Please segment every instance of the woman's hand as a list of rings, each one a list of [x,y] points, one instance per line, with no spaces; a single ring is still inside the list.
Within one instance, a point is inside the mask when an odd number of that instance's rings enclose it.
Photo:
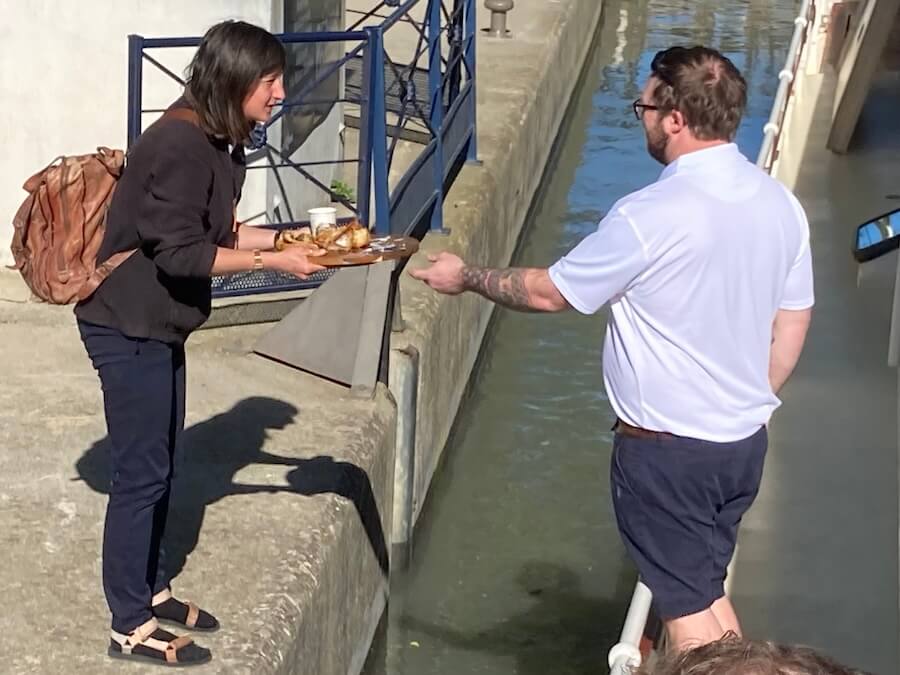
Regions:
[[[279,252],[269,254],[270,260],[267,266],[273,269],[291,274],[305,280],[311,274],[326,268],[315,263],[314,259],[319,256],[324,255],[326,251],[315,246],[298,245],[289,247]]]
[[[323,255],[326,251],[326,250],[311,242],[297,242],[283,247],[282,251],[292,249],[303,251],[308,256],[314,256]]]

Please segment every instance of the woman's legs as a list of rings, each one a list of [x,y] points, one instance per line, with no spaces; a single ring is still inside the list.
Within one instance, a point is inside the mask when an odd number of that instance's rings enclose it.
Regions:
[[[111,481],[103,544],[103,584],[112,616],[112,629],[120,633],[128,633],[151,619],[151,588],[148,582],[151,567],[155,567],[158,540],[154,542],[154,525],[164,525],[171,479],[174,419],[179,400],[173,346],[162,342],[129,338],[114,330],[81,323],[80,327],[85,345],[101,380],[109,439],[111,443]],[[183,407],[183,378],[181,385]]]
[[[167,558],[163,541],[167,520],[171,490],[171,478],[165,494],[157,504],[154,512],[153,527],[147,581],[153,596],[169,588],[172,570],[167,567]],[[177,447],[184,429],[185,407],[185,355],[183,346],[172,345],[173,370],[172,374],[173,386],[172,413],[169,434],[169,452],[172,469],[170,476],[174,478]]]

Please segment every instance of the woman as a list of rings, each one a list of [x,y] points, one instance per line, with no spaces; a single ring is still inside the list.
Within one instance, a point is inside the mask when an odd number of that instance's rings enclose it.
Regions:
[[[212,275],[270,268],[303,277],[323,268],[310,261],[311,251],[295,248],[273,253],[275,233],[243,225],[234,233],[234,206],[239,198],[245,172],[243,146],[255,124],[267,121],[284,96],[282,75],[286,58],[281,43],[267,31],[245,23],[228,21],[212,27],[204,37],[191,64],[184,95],[135,142],[110,206],[105,238],[97,259],[103,260],[116,252],[138,248],[75,312],[83,341],[101,381],[111,453],[112,479],[103,540],[103,586],[113,619],[109,656],[145,660],[167,665],[201,664],[211,659],[210,651],[158,627],[158,619],[194,630],[215,630],[219,624],[211,614],[172,595],[160,550],[169,504],[174,451],[183,428],[185,379],[184,340],[210,316]]]

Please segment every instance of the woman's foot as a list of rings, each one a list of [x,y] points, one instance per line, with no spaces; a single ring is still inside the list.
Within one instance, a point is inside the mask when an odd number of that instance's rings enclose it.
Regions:
[[[141,661],[157,665],[173,667],[198,665],[211,661],[211,651],[195,644],[190,638],[185,636],[179,637],[159,628],[157,620],[154,618],[125,635],[112,630],[108,655],[114,658]]]
[[[216,618],[209,613],[197,607],[194,603],[187,601],[181,601],[173,597],[170,589],[166,589],[153,596],[151,601],[153,614],[158,620],[179,625],[194,631],[212,632],[219,628],[219,624]]]

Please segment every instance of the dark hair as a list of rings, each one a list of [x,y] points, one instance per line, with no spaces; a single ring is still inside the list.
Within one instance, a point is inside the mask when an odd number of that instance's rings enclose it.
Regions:
[[[699,140],[733,140],[747,102],[747,85],[740,72],[729,59],[716,50],[700,46],[688,47],[674,47],[658,52],[653,59],[651,66],[652,75],[659,80],[653,92],[653,102],[663,112],[678,110],[684,117],[687,125]]]
[[[253,125],[243,113],[243,102],[259,79],[269,74],[283,72],[285,65],[285,52],[281,43],[269,31],[242,21],[225,21],[211,27],[204,36],[189,66],[185,94],[186,99],[197,112],[203,129],[210,135],[227,138],[231,143],[240,144],[248,140]]]
[[[639,668],[635,675],[866,675],[861,671],[850,669],[807,647],[780,645],[770,642],[744,640],[730,633],[719,640],[687,651],[666,653],[652,666]]]

